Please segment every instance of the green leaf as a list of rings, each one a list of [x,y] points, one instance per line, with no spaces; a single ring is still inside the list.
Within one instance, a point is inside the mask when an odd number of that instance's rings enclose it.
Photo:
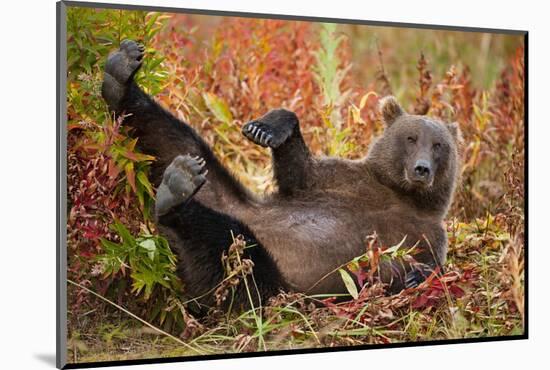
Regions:
[[[154,70],[156,68],[163,62],[164,58],[160,57],[156,59],[153,59],[148,66],[149,71],[150,70]]]
[[[343,269],[338,270],[347,289],[350,294],[354,299],[358,299],[358,294],[357,287],[351,276],[350,276],[348,272]]]
[[[129,231],[125,228],[123,224],[118,221],[114,221],[116,222],[113,225],[113,227],[117,232],[122,239],[124,244],[125,245],[130,247],[135,244],[135,240]]]
[[[215,94],[208,92],[202,94],[204,101],[208,108],[214,115],[221,122],[229,124],[233,121],[232,115],[226,103],[222,99],[218,97]]]
[[[146,175],[143,171],[139,171],[137,174],[137,179],[140,184],[145,188],[148,194],[152,197],[154,197],[154,192],[151,184],[148,179]]]
[[[146,239],[139,242],[139,246],[140,246],[148,251],[148,255],[151,260],[154,260],[155,253],[157,249],[155,242],[151,239]]]
[[[134,166],[133,162],[128,162],[124,167],[127,179],[128,182],[135,194],[136,190],[137,191],[136,187]]]
[[[115,252],[119,250],[121,246],[119,244],[115,243],[103,238],[100,238],[100,240],[105,251],[111,252]]]

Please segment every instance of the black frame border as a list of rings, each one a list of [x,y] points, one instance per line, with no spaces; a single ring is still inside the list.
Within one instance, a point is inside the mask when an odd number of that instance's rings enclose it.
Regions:
[[[528,217],[528,128],[529,124],[528,85],[528,30],[521,30],[469,27],[378,21],[354,19],[232,11],[123,4],[117,4],[61,0],[56,3],[56,44],[57,48],[56,79],[56,130],[57,134],[56,149],[56,175],[57,179],[56,194],[57,203],[56,218],[57,237],[56,256],[56,367],[60,369],[75,369],[132,365],[228,359],[256,357],[350,351],[387,348],[398,348],[455,344],[481,343],[529,339],[529,326],[528,283],[529,279],[528,236],[529,232]],[[66,147],[66,11],[66,7],[75,7],[151,11],[218,16],[226,16],[250,18],[277,19],[285,20],[407,28],[503,34],[524,36],[524,203],[524,267],[525,271],[524,298],[524,333],[520,335],[508,336],[450,339],[442,340],[334,347],[279,350],[262,352],[230,353],[127,360],[74,363],[67,363],[66,353],[67,331],[67,290],[66,271],[67,265],[66,224],[67,174]]]

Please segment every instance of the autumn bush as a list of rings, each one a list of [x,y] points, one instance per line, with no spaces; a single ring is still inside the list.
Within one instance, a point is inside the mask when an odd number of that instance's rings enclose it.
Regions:
[[[435,47],[422,48],[414,30],[402,31],[409,43],[395,42],[394,31],[368,27],[291,21],[161,14],[136,11],[97,10],[68,8],[68,159],[68,250],[69,358],[76,362],[195,354],[495,336],[522,334],[524,330],[524,219],[525,149],[523,40],[519,36],[497,37],[493,40],[497,56],[488,55],[472,68],[462,59],[475,60],[477,50],[462,55],[444,41],[454,38],[470,46],[477,36],[441,31],[433,35]],[[364,254],[347,266],[356,273],[342,277],[360,280],[362,289],[349,291],[350,299],[341,302],[332,297],[282,293],[264,306],[233,316],[214,309],[205,319],[194,318],[187,308],[184,283],[175,276],[175,260],[165,239],[158,235],[150,214],[155,192],[147,177],[150,165],[155,158],[139,152],[121,117],[111,117],[99,93],[106,55],[127,37],[146,44],[146,60],[136,79],[157,101],[199,131],[220,158],[246,185],[259,192],[272,190],[269,152],[242,139],[241,125],[275,107],[285,107],[298,113],[307,143],[316,154],[356,158],[364,156],[373,137],[383,129],[376,107],[380,97],[395,93],[409,111],[459,123],[463,134],[461,182],[447,220],[449,255],[444,276],[430,278],[420,286],[389,297],[373,276],[361,272],[362,263],[375,268],[377,261],[396,252],[392,246],[379,246],[375,234],[367,239]],[[480,76],[480,67],[488,71],[501,70],[488,76]],[[232,279],[251,271],[235,269]],[[133,318],[130,313],[149,323],[156,331]],[[222,296],[230,286],[222,285],[216,293]],[[237,235],[232,253],[240,253]],[[226,261],[242,261],[237,257],[225,256]],[[367,38],[379,31],[381,38]]]

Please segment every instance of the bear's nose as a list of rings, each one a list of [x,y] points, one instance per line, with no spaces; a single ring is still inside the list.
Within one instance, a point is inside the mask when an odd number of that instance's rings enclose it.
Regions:
[[[429,162],[425,160],[418,160],[415,165],[415,166],[414,170],[416,175],[420,177],[427,177],[429,176],[431,171],[431,167]]]

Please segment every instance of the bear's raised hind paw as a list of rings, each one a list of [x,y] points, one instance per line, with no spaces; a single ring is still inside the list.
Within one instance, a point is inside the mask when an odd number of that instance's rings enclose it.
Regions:
[[[142,65],[143,54],[145,49],[144,46],[130,40],[123,40],[119,49],[109,55],[105,67],[104,79],[102,86],[102,95],[111,110],[117,111],[121,108],[120,103],[128,90],[129,84],[132,81],[135,74]]]
[[[131,40],[125,40],[121,42],[119,50],[116,51],[110,54],[105,65],[105,72],[114,78],[118,83],[123,85],[129,82],[133,77],[139,68],[141,67],[145,49],[143,45],[137,43]]]
[[[180,155],[174,159],[170,165],[166,169],[164,173],[162,182],[157,191],[157,198],[155,207],[157,216],[160,216],[168,212],[172,208],[181,204],[192,198],[206,182],[206,176],[208,171],[204,168],[206,163],[204,159],[199,157],[192,157],[189,155]]]

